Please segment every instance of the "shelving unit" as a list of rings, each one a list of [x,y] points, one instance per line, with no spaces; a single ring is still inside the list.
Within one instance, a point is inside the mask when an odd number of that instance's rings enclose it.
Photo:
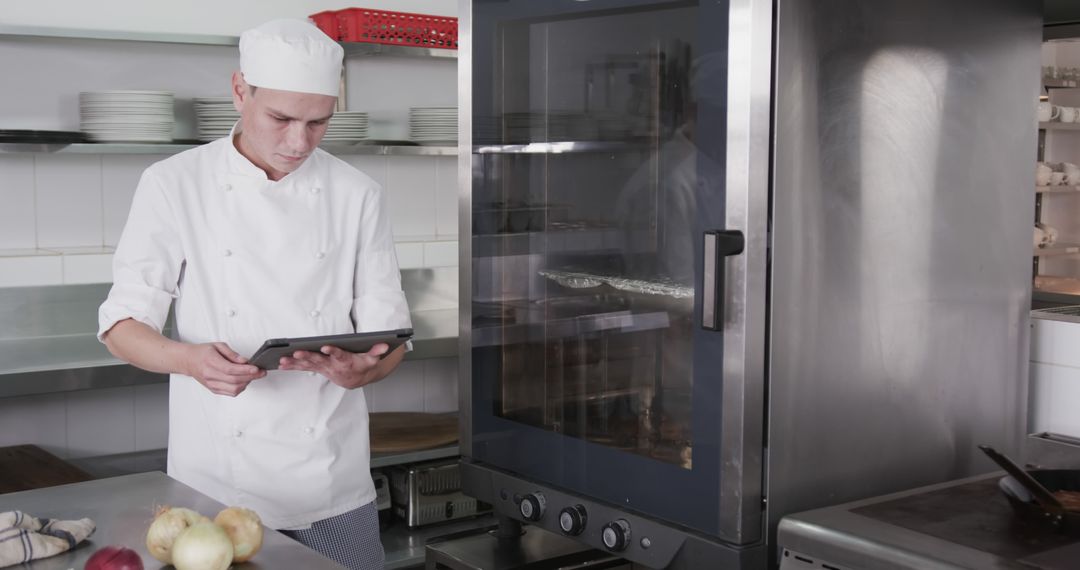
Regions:
[[[1060,193],[1064,194],[1080,192],[1080,186],[1036,186],[1035,191],[1037,193]]]
[[[1033,284],[1033,292],[1038,295],[1045,294],[1061,294],[1064,280],[1071,282],[1075,280],[1067,277],[1056,277],[1042,274],[1042,263],[1045,259],[1080,255],[1080,244],[1060,242],[1044,247],[1033,248],[1032,266]],[[1070,137],[1075,133],[1080,133],[1080,122],[1069,123],[1059,122],[1039,122],[1037,160],[1046,162],[1046,150],[1047,136],[1051,133],[1059,133]],[[1044,198],[1050,195],[1080,194],[1080,186],[1064,185],[1060,186],[1035,186],[1035,224],[1040,223],[1043,219]],[[1080,88],[1080,83],[1074,80],[1043,78],[1043,86],[1046,100],[1052,90],[1064,90]],[[1064,289],[1071,289],[1066,285]]]
[[[120,154],[138,155],[143,154],[165,155],[179,153],[204,143],[102,143],[44,144],[28,142],[26,143],[0,143],[0,153],[45,153],[91,155]],[[457,154],[457,146],[418,145],[407,141],[373,141],[344,144],[330,143],[319,146],[331,154],[350,155],[428,156],[445,156]]]
[[[36,40],[91,40],[216,46],[239,46],[238,36],[81,29],[54,27],[8,25],[0,24],[0,38]],[[101,155],[106,154],[175,154],[197,146],[198,142],[178,141],[173,143],[84,143],[63,145],[32,143],[0,143],[0,153],[44,153]],[[362,141],[355,143],[328,143],[320,146],[332,154],[345,155],[437,156],[457,155],[456,146],[416,144],[409,141]],[[354,42],[339,42],[347,57],[399,57],[441,60],[457,60],[457,50]],[[346,98],[343,86],[342,101]]]
[[[17,26],[0,24],[0,37],[16,37],[73,40],[100,40],[205,45],[234,46],[239,44],[239,36],[192,34],[181,34],[161,32],[142,32],[115,30],[100,30],[34,26]],[[354,42],[340,42],[347,56],[375,56],[379,55],[405,57],[417,57],[447,59],[457,59],[457,50],[439,49]]]
[[[1068,243],[1055,243],[1055,244],[1043,247],[1034,248],[1034,256],[1039,257],[1047,257],[1065,255],[1080,254],[1080,244]]]
[[[1073,131],[1080,131],[1080,122],[1067,123],[1061,122],[1044,122],[1039,124],[1039,128],[1043,130]]]

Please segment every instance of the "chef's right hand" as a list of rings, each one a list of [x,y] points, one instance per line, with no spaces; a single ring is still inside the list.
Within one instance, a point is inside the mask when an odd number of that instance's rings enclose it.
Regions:
[[[248,363],[248,360],[234,351],[226,344],[222,342],[192,345],[188,360],[188,374],[215,394],[234,397],[243,392],[251,381],[266,376],[266,371]]]

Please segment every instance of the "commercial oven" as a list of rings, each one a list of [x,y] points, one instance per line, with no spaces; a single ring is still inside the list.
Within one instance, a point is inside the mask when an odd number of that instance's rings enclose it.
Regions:
[[[1024,434],[1030,274],[1031,179],[1041,24],[1040,3],[1027,0],[474,0],[461,3],[460,37],[461,339],[462,474],[465,490],[505,516],[566,535],[653,568],[756,568],[768,565],[777,521],[788,513],[992,470],[975,446],[984,442],[1015,454]]]

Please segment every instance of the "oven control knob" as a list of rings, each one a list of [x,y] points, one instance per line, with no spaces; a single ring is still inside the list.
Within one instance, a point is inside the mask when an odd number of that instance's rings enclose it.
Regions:
[[[560,512],[559,521],[559,526],[564,533],[570,535],[580,535],[584,530],[587,520],[587,514],[584,506],[579,505],[565,508]]]
[[[620,519],[602,526],[602,540],[605,546],[611,550],[616,551],[621,551],[626,549],[630,543],[631,537],[631,531],[629,523],[625,519]]]
[[[540,493],[532,493],[523,496],[519,504],[520,513],[525,520],[530,521],[539,521],[544,515],[546,504],[544,496]]]

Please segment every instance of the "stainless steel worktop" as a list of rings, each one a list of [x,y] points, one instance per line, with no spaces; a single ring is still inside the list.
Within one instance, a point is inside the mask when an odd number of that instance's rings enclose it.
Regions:
[[[19,567],[28,570],[66,570],[82,567],[93,552],[106,545],[124,545],[140,553],[145,569],[155,569],[167,567],[149,555],[145,547],[145,534],[157,506],[164,505],[189,507],[211,518],[225,506],[158,471],[0,495],[0,511],[17,509],[34,516],[65,519],[91,518],[97,525],[97,530],[89,539],[74,549],[56,556],[35,561]],[[261,552],[242,567],[248,569],[327,570],[344,568],[333,561],[275,531],[266,529]]]
[[[780,570],[829,567],[845,570],[860,568],[900,569],[938,568],[942,569],[1031,568],[1054,569],[1075,568],[1076,556],[1080,555],[1080,540],[1034,522],[1017,518],[997,484],[1003,473],[994,473],[787,516],[780,521],[777,543],[781,550]],[[1054,560],[1072,560],[1063,566]]]

